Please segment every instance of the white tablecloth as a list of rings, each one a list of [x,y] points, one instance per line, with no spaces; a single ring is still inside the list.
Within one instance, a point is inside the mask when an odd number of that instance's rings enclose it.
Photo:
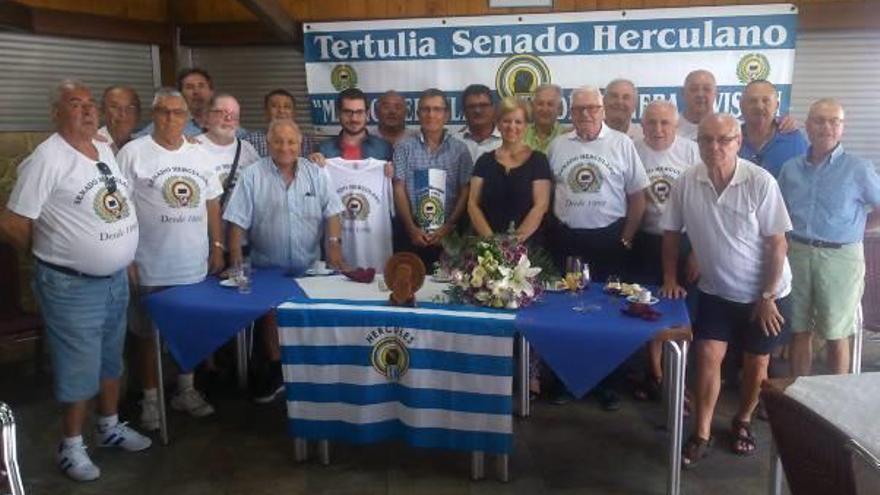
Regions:
[[[800,402],[819,414],[842,431],[856,440],[877,457],[880,457],[880,400],[880,372],[857,375],[830,375],[803,377],[798,378],[784,393]]]
[[[296,281],[310,299],[343,299],[351,301],[369,301],[388,300],[390,291],[381,291],[378,283],[382,276],[380,273],[372,283],[368,284],[355,282],[342,275],[297,278]],[[429,277],[425,279],[424,284],[416,294],[417,301],[424,302],[433,302],[435,296],[443,296],[443,291],[449,284],[433,282]]]

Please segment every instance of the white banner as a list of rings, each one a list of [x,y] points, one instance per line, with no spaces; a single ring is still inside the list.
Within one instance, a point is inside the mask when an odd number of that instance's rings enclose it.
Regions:
[[[338,131],[334,97],[339,91],[352,86],[362,89],[370,100],[370,123],[376,123],[375,99],[390,88],[398,91],[408,100],[408,124],[416,123],[415,108],[419,92],[432,86],[446,91],[450,99],[452,125],[464,123],[460,95],[467,84],[484,83],[500,96],[517,95],[529,98],[540,83],[560,84],[567,98],[572,88],[584,85],[603,87],[616,77],[633,80],[641,91],[635,119],[650,100],[664,98],[683,105],[680,89],[687,72],[706,68],[716,76],[718,87],[717,110],[739,114],[739,100],[743,86],[752,79],[766,79],[776,84],[781,96],[780,113],[787,113],[790,98],[795,48],[797,10],[792,4],[760,5],[540,14],[321,23],[305,24],[305,58],[313,121],[319,134]],[[569,120],[566,97],[563,120]]]

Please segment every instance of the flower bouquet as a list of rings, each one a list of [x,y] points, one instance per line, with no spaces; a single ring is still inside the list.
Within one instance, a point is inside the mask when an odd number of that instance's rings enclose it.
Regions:
[[[519,241],[512,234],[500,234],[488,238],[451,236],[444,241],[444,252],[441,257],[439,270],[449,275],[451,286],[445,291],[452,303],[466,303],[497,308],[515,309],[529,305],[541,294],[542,284],[539,278],[542,268],[532,263],[527,246]]]

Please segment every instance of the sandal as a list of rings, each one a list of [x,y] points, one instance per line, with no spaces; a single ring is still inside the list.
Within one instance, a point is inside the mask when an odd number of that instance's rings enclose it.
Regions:
[[[714,436],[708,439],[704,439],[694,434],[689,437],[684,446],[682,454],[682,468],[687,470],[696,467],[702,459],[706,458],[710,454],[712,445],[714,444]]]
[[[731,446],[732,453],[742,456],[750,456],[754,454],[756,450],[756,440],[752,431],[750,422],[741,420],[734,418],[731,424],[733,439]]]

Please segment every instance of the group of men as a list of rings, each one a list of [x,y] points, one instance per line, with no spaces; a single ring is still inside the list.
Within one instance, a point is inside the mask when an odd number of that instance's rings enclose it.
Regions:
[[[473,161],[501,145],[490,87],[470,85],[462,95],[466,126],[456,134],[445,130],[451,113],[446,95],[438,89],[424,90],[417,103],[418,130],[406,129],[407,102],[392,90],[377,100],[378,133],[367,131],[369,100],[359,89],[344,90],[336,99],[341,132],[317,145],[294,121],[295,100],[281,88],[265,95],[266,131],[245,132],[239,125],[240,108],[234,96],[215,92],[209,73],[193,68],[180,74],[177,88],[162,88],[151,100],[152,123],[137,133],[141,103],[133,89],[117,85],[104,91],[100,107],[106,126],[98,129],[99,111],[87,86],[65,80],[53,91],[51,103],[56,132],[20,165],[18,181],[0,218],[0,237],[36,257],[35,291],[45,320],[54,369],[56,398],[66,405],[57,465],[73,480],[91,480],[101,474],[85,450],[81,434],[89,400],[98,394],[98,444],[133,451],[149,448],[151,440],[119,421],[116,415],[126,322],[137,339],[138,373],[144,388],[141,424],[146,430],[159,427],[153,325],[139,297],[175,285],[196,283],[249,257],[254,264],[280,266],[299,274],[323,257],[331,267],[372,266],[381,270],[392,251],[415,251],[429,265],[439,257],[442,239],[463,225]],[[743,120],[714,112],[716,85],[711,73],[699,69],[687,75],[682,91],[686,105],[682,114],[670,101],[650,101],[637,124],[631,119],[639,100],[634,82],[617,78],[602,91],[592,87],[575,88],[570,95],[572,130],[561,126],[562,88],[549,84],[538,87],[531,102],[533,114],[523,140],[535,151],[547,153],[555,179],[550,250],[560,255],[584,256],[599,277],[618,273],[661,285],[664,297],[683,297],[689,287],[701,296],[694,322],[697,360],[695,433],[687,444],[685,462],[691,466],[707,454],[722,362],[729,344],[743,351],[743,398],[733,422],[735,452],[750,454],[756,447],[749,423],[772,350],[785,341],[789,325],[796,334],[791,349],[795,374],[810,373],[811,333],[816,329],[829,341],[829,366],[837,373],[848,368],[848,341],[865,274],[860,242],[871,210],[880,204],[880,179],[870,163],[846,153],[840,143],[845,113],[836,101],[823,99],[812,105],[805,125],[809,143],[791,119],[778,119],[778,92],[768,81],[754,81],[745,88],[741,101]],[[214,409],[194,387],[192,370],[181,370],[171,407],[202,417]],[[256,396],[263,403],[281,392],[280,355],[270,316],[265,337],[269,372]],[[658,359],[651,366],[655,379],[663,375]]]

